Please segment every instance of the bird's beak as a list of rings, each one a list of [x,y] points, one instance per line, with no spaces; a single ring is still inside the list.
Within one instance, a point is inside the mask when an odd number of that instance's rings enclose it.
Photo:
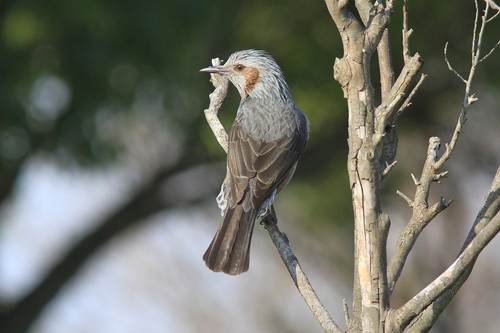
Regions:
[[[224,74],[222,73],[228,72],[221,66],[213,66],[211,67],[207,67],[200,70],[200,72],[215,73]]]

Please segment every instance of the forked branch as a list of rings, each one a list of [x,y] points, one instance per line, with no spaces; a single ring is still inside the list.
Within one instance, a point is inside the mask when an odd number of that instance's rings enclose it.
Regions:
[[[387,332],[400,331],[411,324],[412,329],[419,331],[425,331],[430,328],[444,308],[448,304],[469,275],[478,256],[484,247],[496,236],[500,229],[500,218],[498,214],[500,206],[500,167],[487,194],[482,208],[476,219],[457,259],[436,279],[402,307],[389,313],[387,324]],[[445,152],[439,157],[440,138],[430,138],[427,160],[424,165],[421,178],[414,181],[417,187],[414,200],[408,198],[404,199],[410,203],[413,210],[412,218],[400,236],[395,251],[388,268],[388,278],[389,288],[392,292],[406,260],[407,256],[420,233],[431,220],[441,211],[449,205],[451,201],[442,199],[433,206],[429,208],[428,199],[431,183],[445,176],[447,172],[440,171],[455,149],[461,131],[466,119],[466,114],[469,108],[477,99],[471,92],[471,85],[478,65],[485,57],[481,57],[481,47],[485,26],[495,16],[488,18],[489,1],[485,0],[486,6],[478,26],[479,8],[476,0],[477,11],[472,42],[472,57],[471,66],[467,78],[462,77],[452,66],[447,57],[447,49],[445,45],[445,60],[449,68],[465,85],[464,97],[457,122],[450,143],[445,145]],[[485,55],[490,56],[498,43]]]
[[[439,158],[438,152],[440,148],[440,139],[436,137],[430,139],[427,157],[421,176],[415,183],[417,187],[414,200],[409,200],[412,202],[413,214],[408,224],[400,236],[398,240],[394,254],[388,266],[388,277],[389,289],[392,292],[402,270],[407,257],[420,233],[437,214],[451,204],[451,200],[442,199],[432,207],[429,207],[428,198],[430,188],[433,182],[438,181],[448,173],[446,172],[441,172],[445,162],[450,158],[457,143],[463,126],[466,121],[466,114],[471,104],[477,100],[470,91],[475,72],[481,58],[481,43],[484,33],[484,29],[488,20],[488,0],[486,0],[486,5],[478,33],[476,28],[478,24],[478,13],[476,16],[473,43],[471,66],[466,80],[452,67],[447,58],[446,47],[445,48],[445,60],[450,70],[462,80],[465,84],[464,98],[461,106],[460,113],[450,143],[446,144],[444,152]]]
[[[490,8],[495,8],[490,0],[485,0],[485,7],[481,18],[481,22],[478,23],[479,15],[479,8],[477,0],[475,0],[476,8],[476,12],[471,49],[471,66],[467,78],[462,77],[453,67],[450,63],[447,57],[447,44],[445,45],[444,56],[449,69],[465,84],[464,95],[460,113],[456,126],[449,144],[446,145],[446,149],[443,155],[438,162],[438,167],[442,167],[445,162],[449,159],[457,143],[462,128],[466,121],[467,111],[472,104],[478,100],[472,92],[471,94],[471,87],[478,64],[494,52],[500,41],[497,42],[483,58],[482,55],[482,43],[486,26],[498,13],[489,18],[489,12]],[[477,29],[479,23],[479,30]]]

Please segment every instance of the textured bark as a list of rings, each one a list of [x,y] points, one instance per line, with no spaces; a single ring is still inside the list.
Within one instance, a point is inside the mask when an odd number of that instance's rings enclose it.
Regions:
[[[369,19],[366,10],[362,10],[369,24],[365,27],[345,8],[346,2],[326,1],[329,11],[340,33],[344,48],[344,57],[335,60],[334,77],[341,85],[347,102],[349,115],[348,132],[349,155],[348,160],[348,170],[353,200],[355,256],[353,315],[349,324],[349,331],[379,332],[384,325],[385,312],[388,307],[386,269],[386,253],[385,242],[389,226],[389,220],[386,215],[382,214],[379,195],[382,179],[379,171],[375,124],[374,90],[370,79],[370,67],[371,55],[375,51],[389,21],[389,12],[383,7],[371,7]],[[358,1],[357,5],[361,8],[367,4]]]

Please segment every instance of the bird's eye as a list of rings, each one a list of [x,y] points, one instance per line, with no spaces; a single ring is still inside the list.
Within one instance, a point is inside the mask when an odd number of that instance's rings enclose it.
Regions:
[[[237,64],[235,67],[236,70],[238,71],[242,71],[245,67],[245,66],[241,64]]]

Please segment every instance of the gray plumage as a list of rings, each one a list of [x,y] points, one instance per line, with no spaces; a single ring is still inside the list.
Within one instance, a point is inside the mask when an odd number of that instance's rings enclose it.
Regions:
[[[281,70],[272,57],[262,50],[245,50],[233,53],[223,66],[205,68],[200,71],[227,75],[241,95],[241,101],[228,139],[227,173],[217,200],[223,217],[218,230],[203,258],[207,266],[214,271],[222,271],[233,276],[247,271],[249,266],[249,250],[255,221],[266,214],[275,197],[290,180],[296,168],[297,162],[306,145],[310,126],[306,117],[293,102]]]

